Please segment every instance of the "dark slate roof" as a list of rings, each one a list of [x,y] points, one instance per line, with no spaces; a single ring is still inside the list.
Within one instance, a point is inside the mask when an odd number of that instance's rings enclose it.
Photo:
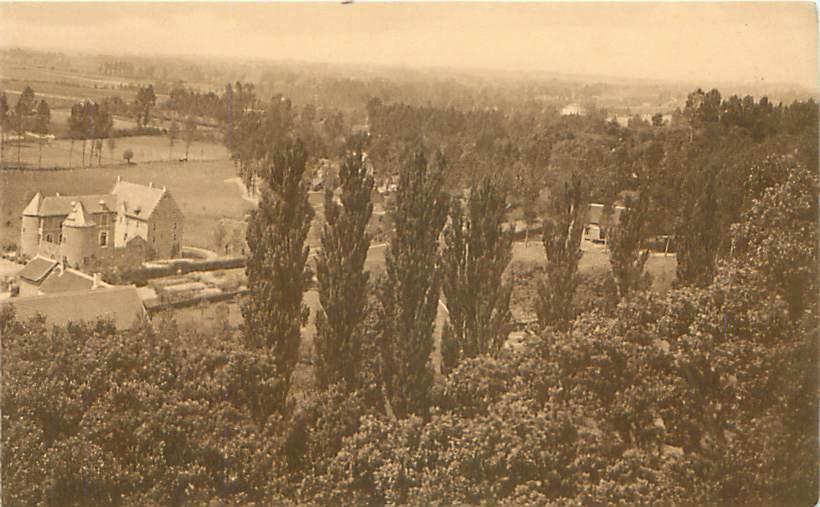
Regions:
[[[71,214],[65,219],[64,225],[78,227],[87,227],[96,225],[88,216],[82,202],[77,202]]]
[[[145,220],[149,218],[166,192],[163,188],[151,187],[123,181],[118,181],[111,193],[119,199],[120,207],[124,204],[127,215]]]
[[[52,270],[57,264],[57,262],[53,260],[40,257],[34,257],[18,274],[18,276],[33,283],[38,283],[44,279]]]
[[[43,198],[41,193],[38,191],[26,207],[23,212],[23,216],[37,216],[39,212],[40,207],[42,203]]]
[[[42,198],[37,215],[38,216],[66,216],[73,212],[72,202],[78,203],[82,203],[85,211],[91,213],[97,213],[103,210],[100,204],[101,200],[109,211],[116,212],[117,200],[117,196],[109,194],[100,194],[98,195],[68,196],[49,196]]]
[[[46,294],[83,290],[89,290],[93,285],[93,278],[77,271],[70,269],[60,270],[59,268],[52,271],[50,275],[45,279],[39,288],[40,291]]]
[[[45,317],[48,324],[62,326],[69,322],[91,322],[99,318],[110,318],[118,329],[128,329],[146,312],[134,286],[124,287],[109,287],[92,290],[74,291],[42,295],[10,298],[0,301],[0,306],[7,305],[13,306],[18,320],[27,320],[39,314]]]

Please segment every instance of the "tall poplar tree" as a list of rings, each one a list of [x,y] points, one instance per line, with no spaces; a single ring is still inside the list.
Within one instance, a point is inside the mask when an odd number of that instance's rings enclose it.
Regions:
[[[554,326],[559,329],[566,329],[573,316],[573,299],[577,283],[578,264],[582,255],[580,247],[587,211],[587,201],[580,176],[574,173],[570,183],[565,183],[563,188],[550,199],[551,217],[544,221],[543,230],[543,243],[547,259],[546,274],[538,288],[538,297],[536,308],[539,324],[543,326]]]
[[[440,290],[440,277],[438,239],[446,219],[449,200],[443,190],[444,157],[438,152],[433,162],[429,162],[419,149],[401,168],[393,218],[395,229],[386,254],[386,277],[381,281],[378,293],[379,303],[379,344],[381,356],[380,373],[388,404],[388,410],[400,419],[412,414],[423,415],[427,413],[433,372],[429,363],[434,343],[434,321],[436,316]]]
[[[80,138],[84,135],[83,130],[84,103],[77,103],[72,106],[70,112],[68,119],[68,134],[71,140],[69,156],[69,168],[71,168],[75,140]]]
[[[355,389],[359,382],[366,311],[369,273],[363,269],[371,239],[366,230],[373,211],[372,196],[374,181],[364,154],[359,150],[345,156],[339,174],[338,203],[334,194],[334,189],[326,189],[324,209],[326,221],[321,238],[322,247],[316,262],[318,286],[321,309],[316,317],[317,334],[314,341],[316,354],[315,370],[319,386],[323,389],[340,382],[349,390]]]
[[[175,142],[179,136],[180,130],[178,123],[174,119],[170,125],[168,130],[169,146],[169,160],[171,160],[173,156],[172,157],[172,152]]]
[[[713,280],[717,267],[717,259],[722,237],[722,233],[719,218],[714,176],[706,175],[704,179],[702,174],[701,177],[692,178],[684,187],[685,197],[676,231],[677,265],[676,273],[678,282],[685,285],[706,286]]]
[[[303,176],[308,155],[301,142],[289,140],[271,151],[263,160],[264,184],[258,209],[252,213],[247,232],[247,240],[250,252],[246,268],[250,296],[241,311],[244,318],[243,335],[246,346],[253,349],[266,350],[272,355],[277,368],[277,376],[281,384],[276,409],[284,409],[293,372],[298,360],[301,327],[307,322],[309,311],[303,300],[303,294],[311,276],[305,265],[310,249],[305,243],[314,212],[308,201],[308,186]]]
[[[39,135],[44,136],[49,133],[50,127],[51,114],[49,105],[45,100],[41,100],[37,106],[35,130]],[[41,168],[42,164],[42,146],[45,139],[41,138],[38,140],[39,148],[38,167]]]
[[[136,115],[137,127],[147,127],[149,122],[151,110],[156,104],[157,98],[152,84],[150,84],[145,87],[141,87],[138,91],[133,104]]]
[[[646,237],[648,206],[648,198],[643,193],[635,202],[628,198],[625,203],[625,209],[621,212],[618,223],[610,231],[608,244],[610,251],[610,262],[612,273],[616,283],[619,300],[627,297],[633,290],[647,287],[649,282],[648,274],[643,271],[649,256],[649,250],[644,248],[644,242]]]
[[[503,276],[512,256],[512,230],[502,231],[506,208],[506,198],[490,177],[486,177],[471,190],[466,214],[457,202],[451,207],[450,220],[444,235],[445,245],[442,257],[443,275],[443,289],[450,317],[442,336],[442,369],[445,374],[455,368],[461,359],[474,357],[481,354],[496,355],[501,349],[511,329],[510,301],[512,286]]]
[[[92,130],[91,135],[94,139],[93,146],[96,146],[96,151],[98,166],[101,166],[101,163],[103,139],[111,136],[113,128],[113,117],[110,108],[110,104],[108,100],[103,101],[91,110],[92,122],[91,128]]]
[[[10,124],[10,115],[9,117],[10,108],[6,94],[4,92],[0,94],[0,163],[2,163],[5,149],[5,140]]]
[[[197,124],[195,120],[192,116],[188,116],[184,124],[183,132],[183,136],[185,144],[185,160],[188,161],[189,150],[192,143],[194,139],[196,130],[197,128]]]
[[[17,150],[18,168],[21,168],[21,148],[22,142],[29,119],[35,106],[35,94],[32,88],[27,85],[19,98],[15,106],[14,122],[15,130],[17,134]]]

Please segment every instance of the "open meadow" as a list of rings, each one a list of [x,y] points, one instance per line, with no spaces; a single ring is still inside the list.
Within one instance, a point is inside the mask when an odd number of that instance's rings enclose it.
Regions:
[[[69,108],[78,101],[87,99],[99,101],[116,95],[129,103],[136,96],[136,86],[149,83],[145,80],[105,76],[90,72],[81,72],[76,69],[60,69],[41,67],[21,59],[8,59],[2,63],[0,74],[0,89],[6,93],[13,104],[26,86],[31,86],[38,99],[46,99],[52,109]],[[158,95],[159,99],[167,96]]]
[[[645,270],[652,278],[652,290],[661,293],[670,289],[675,278],[676,266],[676,256],[672,254],[652,253],[646,263]],[[581,247],[583,254],[579,262],[578,269],[579,274],[585,274],[605,272],[610,271],[609,251],[604,245],[596,244],[586,241],[582,241]],[[513,247],[513,255],[512,262],[524,266],[542,266],[547,262],[540,236],[530,239],[526,247],[523,242],[514,242]]]
[[[132,150],[133,154],[132,162],[138,164],[149,162],[177,162],[185,156],[186,144],[178,139],[172,147],[167,136],[135,136],[114,138],[113,150],[107,139],[103,141],[102,166],[125,165],[123,154],[125,150]],[[40,161],[40,144],[30,140],[23,140],[20,144],[20,155],[21,165],[29,169],[80,168],[83,163],[83,142],[64,139],[57,139],[42,144],[42,161]],[[193,141],[188,151],[188,161],[222,160],[227,161],[228,153],[224,145],[202,141]],[[6,141],[3,158],[3,166],[17,165],[18,149],[16,140]],[[89,167],[92,163],[89,159],[91,140],[86,143],[85,166]],[[93,163],[96,169],[97,162],[96,155]]]

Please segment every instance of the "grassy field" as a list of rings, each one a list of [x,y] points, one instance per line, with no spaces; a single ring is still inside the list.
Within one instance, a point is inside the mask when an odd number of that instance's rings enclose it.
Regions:
[[[31,66],[21,62],[4,62],[0,75],[0,87],[7,95],[13,105],[23,90],[28,85],[34,90],[36,99],[45,99],[53,109],[69,107],[80,100],[89,99],[97,101],[113,96],[118,96],[129,102],[133,100],[136,94],[135,85],[148,84],[148,81],[106,76]],[[167,96],[157,95],[163,99]]]
[[[108,141],[103,141],[102,166],[106,166],[126,164],[121,155],[127,149],[131,149],[134,154],[132,162],[137,163],[164,161],[177,161],[185,155],[185,143],[178,140],[172,148],[166,136],[136,136],[116,138],[114,150],[110,151]],[[42,145],[42,168],[78,168],[82,166],[82,141],[74,141],[72,150],[72,141],[65,139],[58,139]],[[223,145],[209,142],[195,141],[191,144],[188,154],[189,161],[215,160],[227,160],[228,152]],[[20,158],[22,166],[37,170],[40,166],[40,144],[25,140],[20,143]],[[16,166],[18,155],[17,141],[9,140],[6,145],[3,156],[4,166]],[[85,163],[87,167],[91,163],[89,159],[91,141],[86,143]]]
[[[242,199],[237,185],[223,182],[235,175],[235,168],[229,160],[180,163],[176,162],[160,162],[128,166],[124,165],[81,170],[53,171],[0,171],[0,246],[15,245],[19,242],[21,211],[38,190],[45,195],[53,195],[58,192],[64,195],[104,193],[111,191],[118,175],[124,180],[145,184],[152,182],[156,185],[165,186],[178,202],[185,216],[184,244],[205,248],[212,247],[214,225],[220,217],[242,218],[252,207],[250,203]]]
[[[653,254],[649,258],[645,267],[646,271],[652,276],[652,290],[659,292],[665,292],[670,288],[675,278],[676,266],[676,259],[674,255]],[[610,269],[608,250],[602,246],[583,241],[582,246],[583,256],[579,262],[578,271],[583,274],[601,270],[606,271]],[[544,264],[546,259],[540,237],[531,239],[526,247],[523,242],[516,242],[513,246],[513,262],[528,264]]]
[[[55,76],[47,81],[45,77],[41,80],[25,79],[0,79],[0,87],[6,94],[11,104],[15,103],[26,86],[30,86],[35,92],[35,100],[45,99],[52,108],[67,108],[84,99],[99,101],[112,96],[119,96],[128,102],[132,101],[137,92],[132,89],[122,89],[113,84],[110,85]],[[3,69],[4,74],[7,69]]]

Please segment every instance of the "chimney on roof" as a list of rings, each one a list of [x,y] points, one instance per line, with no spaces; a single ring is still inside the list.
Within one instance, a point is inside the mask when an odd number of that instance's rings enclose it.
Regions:
[[[55,193],[56,197],[60,197],[60,193],[58,192]]]
[[[149,188],[153,188],[153,183],[151,182],[149,182]]]
[[[94,290],[100,287],[101,285],[101,275],[98,271],[93,274],[93,281],[91,289]]]
[[[162,190],[163,193],[166,192],[166,187],[167,186],[163,185]]]
[[[62,275],[64,273],[65,269],[65,257],[61,257],[59,264],[60,275]]]
[[[117,183],[119,183],[121,180],[121,176],[119,175],[118,174],[116,179]]]

